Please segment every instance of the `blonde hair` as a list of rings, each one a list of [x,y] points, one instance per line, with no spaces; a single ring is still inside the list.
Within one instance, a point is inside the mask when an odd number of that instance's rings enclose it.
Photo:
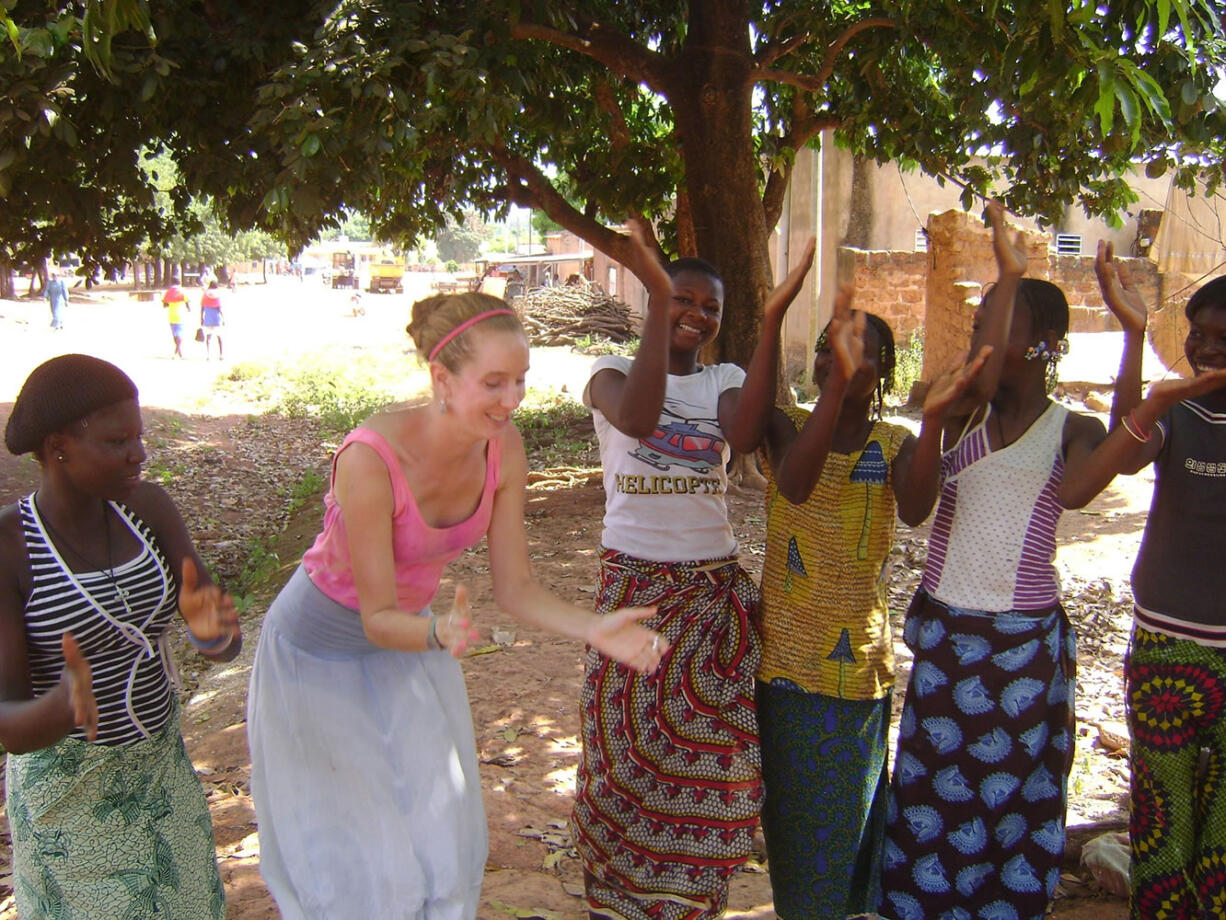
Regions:
[[[472,292],[468,293],[434,295],[415,302],[411,311],[411,321],[406,328],[423,360],[432,353],[436,346],[455,329],[473,318],[494,310],[509,310],[507,303],[501,299],[484,293]],[[455,373],[471,357],[471,327],[457,335],[443,346],[434,358]],[[511,313],[499,313],[477,323],[482,330],[495,330],[525,334],[518,316]]]

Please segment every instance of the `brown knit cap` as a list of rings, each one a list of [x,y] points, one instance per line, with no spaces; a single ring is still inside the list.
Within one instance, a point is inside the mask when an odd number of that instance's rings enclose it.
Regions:
[[[130,378],[115,365],[89,355],[67,354],[50,359],[33,370],[23,385],[14,404],[5,429],[5,443],[10,453],[18,455],[37,451],[47,436],[60,430],[100,409],[123,401],[137,398],[137,388]]]

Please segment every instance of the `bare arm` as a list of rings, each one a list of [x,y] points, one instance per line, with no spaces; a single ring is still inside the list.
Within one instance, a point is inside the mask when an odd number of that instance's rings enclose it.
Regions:
[[[782,325],[788,309],[800,290],[812,266],[815,250],[815,239],[810,239],[798,263],[781,283],[772,290],[765,303],[761,334],[748,368],[745,380],[738,394],[729,400],[728,417],[724,418],[724,400],[721,396],[720,417],[721,427],[733,449],[744,454],[757,449],[764,439],[776,396],[776,376],[780,355]]]
[[[654,249],[648,245],[643,228],[636,222],[631,223],[634,259],[631,268],[647,288],[649,297],[640,344],[628,374],[606,369],[593,376],[588,386],[590,405],[601,411],[615,428],[630,437],[641,438],[651,435],[659,419],[664,403],[668,371],[669,315],[672,298],[672,281],[661,264]]]
[[[157,484],[145,480],[128,500],[128,505],[152,530],[172,572],[179,578],[179,610],[192,633],[198,640],[209,642],[227,635],[231,637],[230,642],[214,652],[202,650],[201,654],[218,661],[233,660],[242,650],[242,637],[237,614],[232,597],[217,586],[199,556],[181,515],[168,494]]]
[[[864,313],[851,314],[852,291],[851,286],[842,286],[838,294],[828,334],[834,361],[815,407],[796,438],[780,453],[771,457],[780,494],[795,505],[808,499],[819,480],[833,440],[835,428],[842,411],[848,383],[863,362],[865,319]]]
[[[1010,240],[1002,205],[994,200],[988,203],[987,212],[993,231],[993,242],[998,271],[997,283],[978,312],[977,322],[968,354],[980,355],[986,346],[992,349],[981,371],[959,401],[949,411],[949,426],[956,427],[995,395],[1002,371],[1019,282],[1026,269],[1027,257],[1024,234],[1020,231]]]
[[[344,517],[353,574],[364,632],[373,645],[410,652],[427,652],[430,619],[400,608],[396,588],[392,526],[394,499],[387,467],[374,449],[360,443],[352,443],[337,457],[334,495]],[[468,624],[450,622],[451,616],[436,623],[437,637],[454,655],[462,655],[467,646]]]
[[[54,688],[34,698],[30,679],[24,615],[26,592],[22,587],[18,567],[27,556],[19,525],[14,526],[16,508],[5,512],[0,534],[0,647],[0,744],[11,753],[20,754],[48,747],[58,742],[79,725],[85,728],[91,740],[96,733],[97,714],[89,668],[69,633],[62,644],[66,660],[64,675]]]
[[[1146,305],[1126,266],[1115,261],[1113,244],[1099,240],[1095,265],[1095,271],[1104,301],[1120,323],[1124,332],[1124,347],[1114,389],[1110,427],[1113,431],[1125,416],[1141,402],[1141,377],[1147,315]]]
[[[924,521],[932,510],[939,488],[942,436],[948,413],[982,371],[992,351],[991,346],[985,346],[973,360],[954,371],[940,376],[930,388],[925,400],[919,437],[905,441],[894,461],[893,470],[894,491],[900,519],[912,527]]]
[[[1156,423],[1177,403],[1226,386],[1226,369],[1191,378],[1166,380],[1152,385],[1147,397],[1136,407],[1131,416],[1137,427],[1135,434],[1131,429],[1133,422],[1122,422],[1088,452],[1083,451],[1071,465],[1067,457],[1065,475],[1058,498],[1065,508],[1082,507],[1106,487],[1117,474],[1137,472],[1156,459],[1162,448],[1163,439]]]
[[[600,615],[563,600],[539,584],[531,570],[523,513],[527,479],[527,464],[521,437],[513,430],[503,439],[501,475],[488,534],[488,545],[495,600],[499,607],[523,623],[585,642],[608,656],[642,672],[653,671],[669,645],[663,637],[638,623],[656,614],[655,608],[627,608],[608,615]]]

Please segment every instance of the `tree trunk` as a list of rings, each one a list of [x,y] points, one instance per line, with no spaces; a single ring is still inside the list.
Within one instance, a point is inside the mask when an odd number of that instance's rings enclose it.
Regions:
[[[0,259],[0,299],[15,299],[15,295],[12,266],[7,260]]]
[[[725,301],[723,321],[713,357],[747,366],[757,343],[763,302],[771,284],[768,240],[753,142],[751,55],[747,28],[748,10],[743,0],[709,0],[691,7],[690,29],[684,49],[674,62],[670,77],[669,101],[677,123],[685,169],[685,185],[698,255],[716,265],[724,279]]]

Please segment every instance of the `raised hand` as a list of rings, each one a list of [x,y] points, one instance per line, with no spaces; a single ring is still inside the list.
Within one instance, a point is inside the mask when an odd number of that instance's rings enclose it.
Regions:
[[[671,303],[672,281],[661,262],[657,248],[650,241],[650,234],[646,222],[637,218],[630,221],[631,256],[630,268],[649,291],[649,305]]]
[[[1113,243],[1099,240],[1095,264],[1095,271],[1104,301],[1126,332],[1141,333],[1147,328],[1147,310],[1143,297],[1137,289],[1126,266],[1115,260]]]
[[[452,606],[448,614],[439,618],[436,624],[435,633],[443,648],[456,658],[463,657],[471,643],[478,638],[478,630],[472,626],[472,618],[466,585],[458,584]]]
[[[632,608],[618,610],[606,615],[596,617],[586,637],[589,645],[607,656],[643,673],[653,672],[670,646],[668,640],[658,633],[639,625],[639,621],[655,616],[657,608]]]
[[[1160,401],[1167,406],[1213,391],[1226,385],[1226,368],[1205,372],[1190,378],[1172,378],[1159,381],[1151,385],[1147,398]]]
[[[992,199],[988,204],[986,210],[989,223],[993,231],[993,247],[1000,275],[1012,275],[1020,277],[1025,274],[1028,258],[1024,232],[1018,230],[1011,241],[1004,217],[1004,206],[998,199]]]
[[[957,401],[978,376],[993,351],[993,346],[983,346],[974,359],[938,376],[930,386],[924,401],[923,414],[926,418],[936,421],[942,420],[946,411]]]
[[[214,584],[200,585],[196,565],[190,555],[183,558],[179,597],[179,609],[193,636],[201,642],[208,643],[227,635],[236,639],[240,632],[238,616],[232,597]]]
[[[833,316],[828,328],[828,339],[838,373],[844,381],[849,381],[864,362],[866,315],[861,312],[853,313],[851,308],[854,292],[852,285],[845,283],[840,285],[835,300]]]
[[[805,247],[798,263],[792,268],[784,279],[769,294],[764,305],[764,322],[781,322],[783,317],[800,290],[813,264],[815,253],[816,239],[811,237]]]
[[[98,721],[98,708],[92,688],[92,672],[89,664],[81,652],[77,642],[71,633],[65,632],[62,637],[62,650],[65,662],[65,667],[60,682],[66,687],[75,727],[84,729],[87,739],[91,742],[96,741]]]

